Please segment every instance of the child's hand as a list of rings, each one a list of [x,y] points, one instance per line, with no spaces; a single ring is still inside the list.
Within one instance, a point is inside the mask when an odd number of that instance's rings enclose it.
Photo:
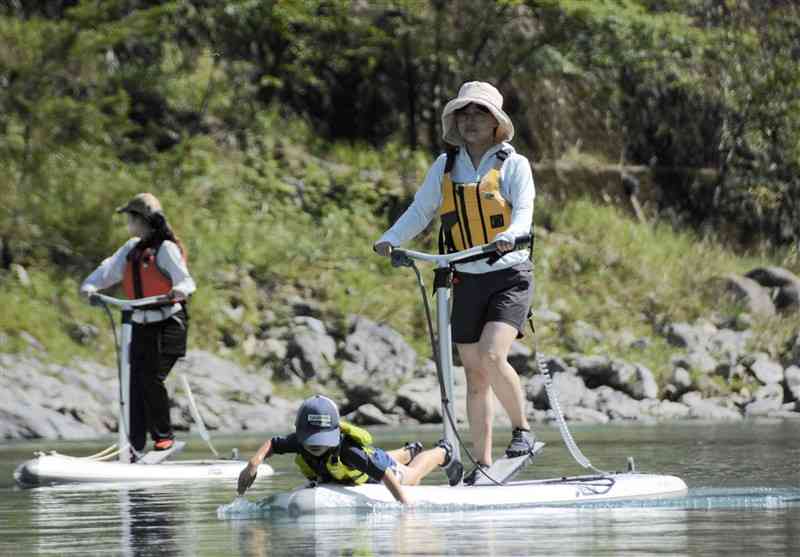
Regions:
[[[249,461],[247,465],[241,472],[238,479],[237,492],[239,496],[242,496],[253,483],[257,476],[257,471],[258,465],[257,465]]]

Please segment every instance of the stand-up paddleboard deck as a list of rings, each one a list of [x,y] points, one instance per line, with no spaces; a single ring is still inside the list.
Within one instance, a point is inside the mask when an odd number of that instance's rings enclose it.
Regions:
[[[167,482],[191,480],[197,481],[214,480],[236,480],[247,462],[239,460],[193,460],[162,462],[154,464],[138,463],[131,464],[114,461],[102,461],[64,455],[54,452],[40,455],[19,465],[13,475],[18,484],[25,487],[71,483],[118,483]],[[269,465],[263,464],[259,466],[258,477],[266,477],[274,474],[274,470]]]
[[[672,476],[632,473],[608,474],[513,482],[504,485],[460,486],[452,487],[443,485],[404,486],[404,490],[416,506],[447,509],[458,508],[474,509],[530,506],[573,505],[590,502],[675,497],[685,495],[688,487],[680,478]],[[371,509],[396,502],[390,492],[381,484],[371,484],[349,487],[330,484],[323,484],[313,487],[307,487],[269,497],[263,503],[271,508],[283,510],[294,516],[318,512]]]

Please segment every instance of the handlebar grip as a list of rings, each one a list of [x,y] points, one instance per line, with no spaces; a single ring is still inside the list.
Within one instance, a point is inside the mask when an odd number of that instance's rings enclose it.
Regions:
[[[413,265],[412,259],[406,255],[406,253],[402,250],[397,249],[393,249],[390,255],[391,261],[393,267],[402,267],[404,266],[409,267]]]
[[[528,233],[515,238],[514,249],[517,249],[530,244],[532,241],[532,237],[533,237],[532,233]]]
[[[522,247],[530,244],[532,240],[532,234],[528,233],[529,234],[522,235],[515,238],[514,245],[512,251],[522,248]],[[496,251],[495,241],[484,245],[481,251],[484,253],[491,253]]]

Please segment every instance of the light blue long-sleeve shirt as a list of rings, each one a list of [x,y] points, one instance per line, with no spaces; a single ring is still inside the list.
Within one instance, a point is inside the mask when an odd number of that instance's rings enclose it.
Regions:
[[[532,225],[535,189],[531,167],[527,158],[517,153],[509,143],[504,142],[486,150],[476,170],[465,148],[460,148],[450,174],[453,181],[461,183],[477,182],[496,165],[495,153],[502,148],[510,153],[500,171],[500,194],[512,207],[511,222],[508,228],[494,239],[513,242],[514,238],[530,233]],[[413,203],[384,235],[377,242],[388,242],[393,246],[399,246],[421,233],[437,214],[442,203],[442,182],[447,155],[441,154],[431,166],[421,187],[415,195]],[[459,272],[478,274],[496,271],[528,260],[528,249],[509,252],[491,266],[485,259],[456,265]]]

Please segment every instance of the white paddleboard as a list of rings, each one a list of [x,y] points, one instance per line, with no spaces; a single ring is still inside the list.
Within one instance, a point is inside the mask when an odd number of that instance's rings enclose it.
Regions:
[[[674,497],[686,495],[687,487],[683,480],[674,476],[630,473],[511,482],[505,485],[467,486],[461,485],[454,487],[438,485],[403,486],[404,490],[415,506],[430,508],[488,508],[577,504],[591,502],[618,500]],[[381,484],[369,484],[358,486],[343,486],[331,484],[323,484],[313,487],[298,488],[290,492],[273,495],[258,505],[283,510],[294,516],[318,512],[367,509],[397,504],[390,492]]]
[[[73,457],[52,452],[40,455],[19,465],[13,475],[19,485],[26,487],[67,483],[96,483],[153,482],[196,480],[236,480],[247,462],[238,460],[193,460],[165,462],[156,464],[124,463],[117,461],[101,461],[78,457]],[[274,475],[272,467],[263,463],[258,470],[258,478]]]

